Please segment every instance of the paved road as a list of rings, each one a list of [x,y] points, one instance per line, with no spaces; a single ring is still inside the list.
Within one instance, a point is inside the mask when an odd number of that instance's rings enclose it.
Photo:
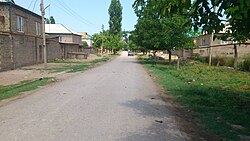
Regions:
[[[159,98],[157,88],[142,66],[138,62],[134,57],[129,57],[121,56],[111,62],[85,72],[66,80],[40,90],[31,95],[0,108],[0,140],[3,141],[93,141],[114,141],[112,140],[122,141],[182,141],[186,140],[183,133],[180,132],[173,115],[166,107],[166,103]]]

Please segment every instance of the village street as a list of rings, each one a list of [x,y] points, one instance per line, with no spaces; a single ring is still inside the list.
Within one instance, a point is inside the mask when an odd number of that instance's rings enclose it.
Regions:
[[[172,112],[166,107],[167,103],[162,100],[159,95],[160,92],[156,85],[135,57],[120,56],[111,62],[84,72],[61,82],[56,83],[50,86],[47,86],[26,97],[12,102],[4,106],[0,107],[0,139],[4,141],[58,141],[96,141],[100,140],[105,141],[117,140],[132,141],[181,141],[188,140],[187,136],[181,132]]]

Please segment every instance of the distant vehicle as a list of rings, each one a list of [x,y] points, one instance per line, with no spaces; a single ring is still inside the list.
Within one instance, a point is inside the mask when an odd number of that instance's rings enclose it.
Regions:
[[[134,56],[135,53],[130,51],[128,52],[128,56]]]

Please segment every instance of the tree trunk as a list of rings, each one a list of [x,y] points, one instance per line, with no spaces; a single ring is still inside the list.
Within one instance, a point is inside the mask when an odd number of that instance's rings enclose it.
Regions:
[[[153,59],[157,60],[156,59],[156,52],[158,51],[153,51]]]
[[[182,52],[182,58],[185,59],[185,49],[183,49]]]
[[[238,45],[234,44],[234,69],[237,69],[238,59],[238,55],[237,46]]]
[[[212,66],[212,47],[210,45],[209,52],[209,66]]]
[[[177,66],[177,70],[179,70],[180,66],[180,57],[178,55]]]
[[[172,62],[171,56],[172,54],[171,50],[167,50],[169,54],[169,64],[173,63]]]

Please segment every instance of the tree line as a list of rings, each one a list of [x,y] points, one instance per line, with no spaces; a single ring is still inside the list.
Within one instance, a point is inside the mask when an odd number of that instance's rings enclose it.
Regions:
[[[126,42],[122,39],[123,35],[122,28],[122,10],[123,8],[119,0],[111,0],[111,3],[108,10],[109,14],[109,28],[108,30],[104,30],[99,33],[94,34],[93,37],[93,42],[94,40],[93,46],[98,47],[104,46],[105,49],[112,50],[113,54],[114,53],[122,48],[126,47]]]
[[[229,40],[236,41],[239,43],[245,43],[250,37],[250,15],[250,0],[196,0],[194,1],[188,0],[135,0],[133,7],[138,19],[137,23],[134,30],[131,35],[131,39],[134,45],[139,49],[144,50],[167,50],[171,56],[171,51],[175,49],[186,49],[195,47],[191,40],[191,35],[195,35],[197,32],[201,31],[208,34],[214,33],[218,33],[224,29],[226,24],[230,25],[223,36],[217,37],[216,36],[213,38],[220,38],[225,40]],[[235,44],[235,53],[237,56],[237,49]],[[168,59],[171,61],[171,58]],[[237,58],[235,61],[237,62]]]

